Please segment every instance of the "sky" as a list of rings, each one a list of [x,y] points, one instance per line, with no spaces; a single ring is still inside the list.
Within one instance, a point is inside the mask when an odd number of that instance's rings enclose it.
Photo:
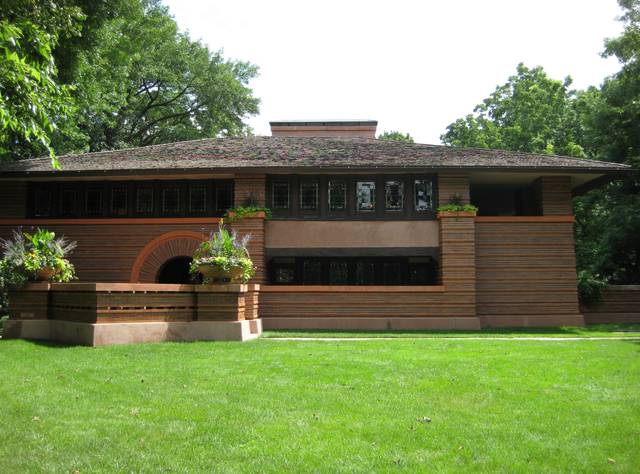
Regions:
[[[252,62],[260,67],[260,75],[249,84],[261,101],[260,114],[247,120],[256,135],[270,135],[269,120],[332,120],[359,119],[378,120],[378,131],[395,130],[411,134],[418,143],[438,143],[448,124],[472,112],[473,108],[515,73],[517,64],[522,62],[529,67],[542,66],[552,78],[561,79],[570,74],[577,89],[599,84],[620,68],[616,58],[601,58],[604,38],[619,36],[623,25],[615,19],[621,12],[615,0],[396,0],[392,1],[328,0],[317,1],[291,0],[164,0],[181,29],[213,50],[223,50],[225,57]]]

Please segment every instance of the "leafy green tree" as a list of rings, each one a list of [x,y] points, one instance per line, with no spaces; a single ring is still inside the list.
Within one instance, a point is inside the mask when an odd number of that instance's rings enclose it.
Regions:
[[[76,87],[75,98],[81,113],[70,119],[56,139],[56,143],[62,151],[79,150],[95,151],[225,135],[238,135],[250,132],[244,123],[245,117],[258,112],[259,100],[254,97],[247,83],[258,74],[256,66],[245,62],[225,60],[220,52],[212,53],[204,46],[180,32],[165,7],[156,1],[140,1],[135,8],[131,4],[125,14],[104,23],[95,35],[95,45],[77,54],[74,81]]]
[[[60,120],[71,111],[72,105],[69,88],[56,82],[57,71],[53,51],[60,39],[78,35],[83,15],[78,8],[59,5],[52,1],[48,2],[7,0],[4,4],[0,20],[0,159],[21,158],[44,152],[50,153],[53,165],[58,166],[51,143],[51,136]]]
[[[625,13],[621,18],[625,25],[622,35],[605,41],[604,57],[616,56],[622,65],[622,69],[603,83],[599,95],[589,106],[587,140],[600,159],[632,165],[634,173],[621,180],[612,183],[602,190],[595,190],[576,200],[575,210],[577,223],[577,257],[579,267],[614,283],[640,284],[640,0],[620,0],[619,2]]]
[[[409,133],[404,134],[398,131],[385,131],[377,137],[380,140],[399,141],[403,142],[414,143],[414,140]]]
[[[572,78],[568,77],[561,81],[549,78],[542,67],[528,68],[521,63],[517,67],[517,74],[510,77],[506,83],[500,86],[486,99],[474,108],[474,113],[457,120],[448,126],[441,139],[447,145],[504,149],[520,151],[577,156],[584,156],[585,152],[578,142],[576,131],[580,129],[580,120],[572,105],[577,93],[570,88]]]

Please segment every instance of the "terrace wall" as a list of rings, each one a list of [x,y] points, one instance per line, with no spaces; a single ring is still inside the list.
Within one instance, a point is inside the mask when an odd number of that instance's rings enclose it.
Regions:
[[[539,326],[584,325],[583,319],[578,306],[575,265],[573,221],[571,216],[541,216],[537,217],[476,217],[476,238],[477,312],[483,326]]]
[[[610,285],[603,293],[601,302],[589,305],[581,305],[581,310],[587,324],[624,323],[640,323],[640,285]]]

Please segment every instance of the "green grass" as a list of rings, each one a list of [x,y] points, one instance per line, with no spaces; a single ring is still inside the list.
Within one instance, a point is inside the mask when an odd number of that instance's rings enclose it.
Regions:
[[[640,464],[640,344],[636,341],[534,341],[452,340],[436,339],[353,341],[279,341],[264,339],[246,343],[172,343],[88,348],[19,341],[0,341],[0,394],[2,401],[0,472],[478,472],[635,472]]]
[[[544,337],[560,338],[565,337],[580,337],[584,338],[601,337],[640,337],[640,324],[599,324],[585,327],[521,328],[487,328],[480,331],[470,331],[458,330],[452,331],[444,330],[390,331],[354,331],[318,330],[274,330],[265,332],[263,337],[272,338],[377,338],[445,338],[450,337],[459,338],[463,337],[486,338],[506,337],[511,338]]]

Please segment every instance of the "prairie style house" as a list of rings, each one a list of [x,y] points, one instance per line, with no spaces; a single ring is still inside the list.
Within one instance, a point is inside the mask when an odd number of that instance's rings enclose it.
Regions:
[[[0,236],[8,237],[14,228],[46,227],[79,243],[71,258],[81,282],[188,283],[187,264],[198,243],[217,227],[227,208],[252,204],[272,210],[271,220],[259,214],[229,224],[242,233],[251,233],[250,253],[257,267],[255,282],[260,284],[259,316],[266,328],[356,328],[371,329],[470,328],[505,326],[583,325],[577,297],[571,198],[628,171],[628,166],[590,160],[483,149],[471,149],[375,140],[376,121],[339,121],[331,122],[272,122],[272,136],[208,139],[121,150],[60,157],[61,171],[51,169],[48,159],[36,159],[0,165]],[[454,200],[477,205],[479,213],[438,213],[437,208]]]

